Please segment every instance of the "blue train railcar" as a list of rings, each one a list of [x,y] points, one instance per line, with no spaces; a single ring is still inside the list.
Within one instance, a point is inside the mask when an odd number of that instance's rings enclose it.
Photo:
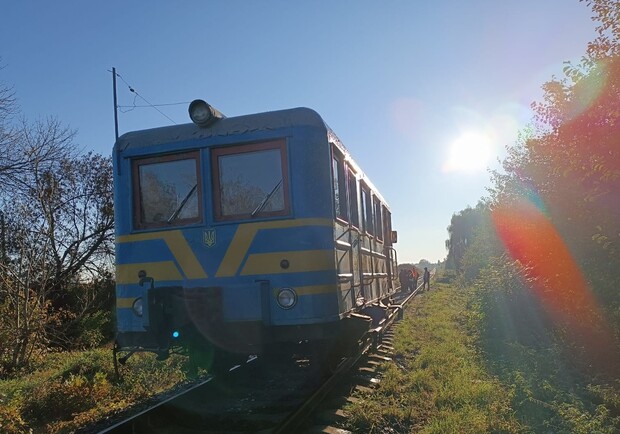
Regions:
[[[194,123],[126,133],[117,140],[113,151],[116,234],[117,351],[153,351],[165,356],[171,348],[200,339],[229,351],[253,354],[283,343],[304,341],[335,342],[353,319],[381,304],[397,290],[395,251],[390,211],[385,201],[320,116],[307,107],[227,118],[199,99],[189,107]]]

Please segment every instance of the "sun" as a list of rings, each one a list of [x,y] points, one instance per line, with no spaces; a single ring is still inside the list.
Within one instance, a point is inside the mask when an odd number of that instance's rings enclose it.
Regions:
[[[448,155],[443,168],[447,172],[477,172],[486,169],[492,156],[493,148],[493,139],[490,133],[482,131],[470,130],[464,131],[455,139],[451,143],[448,150]]]

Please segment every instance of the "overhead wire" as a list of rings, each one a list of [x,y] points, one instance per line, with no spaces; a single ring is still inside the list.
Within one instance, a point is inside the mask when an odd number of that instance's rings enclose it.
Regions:
[[[135,108],[144,107],[151,107],[157,111],[171,122],[176,125],[178,124],[167,115],[157,108],[158,106],[175,105],[182,104],[184,103],[179,103],[163,104],[155,105],[151,103],[147,100],[141,95],[118,73],[115,75],[122,80],[127,86],[130,92],[134,94],[134,102],[132,106],[123,106],[117,105],[118,108],[124,108],[131,107],[131,109],[126,111],[120,110],[124,113],[131,111]],[[147,104],[146,106],[138,106],[135,104],[136,98],[139,98]]]
[[[124,105],[119,105],[116,107],[123,108],[130,108],[128,107],[135,108],[142,108],[159,107],[166,106],[181,105],[185,105],[190,104],[190,100],[185,102],[169,103],[160,104],[146,105],[138,105],[134,104],[130,106]]]

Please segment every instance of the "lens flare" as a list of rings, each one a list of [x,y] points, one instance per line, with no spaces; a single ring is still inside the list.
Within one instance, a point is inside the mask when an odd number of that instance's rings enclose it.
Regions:
[[[586,282],[579,268],[571,256],[565,244],[551,222],[544,214],[539,207],[527,200],[522,199],[512,207],[501,207],[494,210],[493,215],[493,220],[499,235],[511,256],[530,268],[536,283],[533,289],[544,303],[556,314],[584,313],[589,311],[595,306]]]
[[[528,277],[532,283],[530,289],[558,325],[567,328],[573,338],[581,343],[586,350],[592,354],[604,354],[612,345],[613,340],[590,288],[583,274],[560,235],[544,211],[544,207],[538,195],[530,190],[529,194],[515,201],[509,206],[500,206],[493,210],[492,219],[498,234],[510,255],[529,269]]]

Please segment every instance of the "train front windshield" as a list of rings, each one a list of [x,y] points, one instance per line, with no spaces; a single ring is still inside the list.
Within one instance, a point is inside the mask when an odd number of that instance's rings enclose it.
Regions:
[[[181,225],[201,220],[200,203],[201,189],[199,183],[198,160],[198,153],[193,153],[162,157],[156,157],[134,160],[134,173],[135,191],[138,195],[134,199],[135,226],[139,228],[155,227],[165,225]]]

